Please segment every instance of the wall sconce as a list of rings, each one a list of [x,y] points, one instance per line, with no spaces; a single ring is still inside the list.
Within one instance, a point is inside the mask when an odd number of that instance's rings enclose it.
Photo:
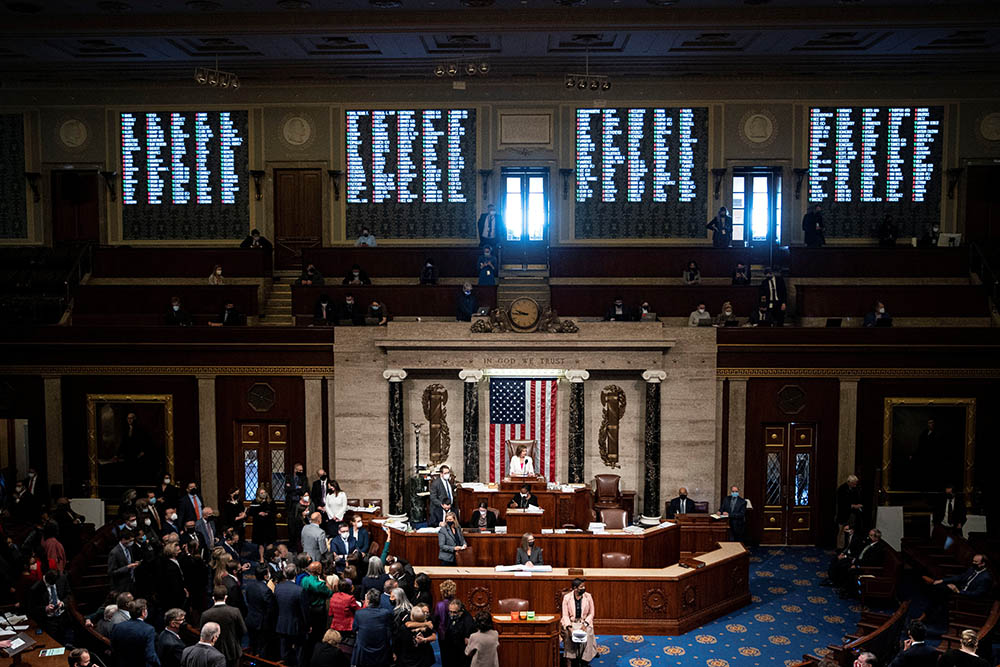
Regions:
[[[569,191],[569,185],[570,177],[574,174],[575,170],[570,168],[562,168],[558,171],[563,178],[563,201],[567,200]]]
[[[327,172],[331,179],[334,190],[334,195],[335,201],[340,201],[340,179],[343,177],[344,171],[336,169],[332,169]]]
[[[489,201],[489,179],[493,172],[493,169],[482,169],[478,171],[482,178],[483,200],[484,202]]]
[[[727,168],[713,168],[712,171],[714,186],[714,196],[715,200],[719,200],[721,197],[721,189],[722,181],[728,171]]]
[[[25,172],[24,175],[33,194],[33,201],[37,203],[41,201],[41,197],[38,184],[41,174],[36,172]]]
[[[115,181],[118,175],[117,171],[99,171],[100,174],[104,180],[110,202],[116,202],[116,194]]]
[[[262,187],[262,180],[266,173],[264,170],[250,170],[249,173],[253,179],[255,190],[255,201],[261,201],[263,196]]]
[[[802,183],[809,170],[806,168],[796,168],[793,170],[795,177],[794,195],[796,200],[801,199],[801,189]]]
[[[960,181],[961,176],[964,171],[964,167],[958,167],[956,168],[951,168],[947,169],[948,187],[948,197],[950,201],[955,198],[955,191]]]

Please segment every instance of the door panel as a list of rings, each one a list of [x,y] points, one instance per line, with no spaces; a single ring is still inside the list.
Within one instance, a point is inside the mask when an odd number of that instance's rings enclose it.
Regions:
[[[286,495],[285,482],[291,470],[288,433],[288,422],[238,422],[236,430],[236,454],[233,458],[237,467],[235,474],[236,483],[244,497],[244,505],[248,506],[260,488],[265,488],[272,499],[279,507],[278,521],[277,525],[279,538],[284,536],[287,525],[286,517],[281,509],[285,505]],[[252,540],[252,520],[248,524]]]
[[[300,268],[303,249],[321,246],[322,240],[322,177],[320,169],[274,169],[274,189],[275,261],[279,269]]]
[[[56,170],[51,174],[52,198],[52,230],[54,243],[88,241],[99,242],[99,192],[98,173],[94,171]]]
[[[791,423],[780,425],[767,425],[763,427],[764,449],[763,526],[761,544],[815,544],[814,531],[816,504],[813,491],[816,477],[815,463],[816,443],[816,429],[814,424]]]
[[[547,266],[549,223],[549,169],[544,167],[503,168],[501,181],[503,215],[507,233],[507,237],[502,249],[501,261],[506,267],[531,268]]]

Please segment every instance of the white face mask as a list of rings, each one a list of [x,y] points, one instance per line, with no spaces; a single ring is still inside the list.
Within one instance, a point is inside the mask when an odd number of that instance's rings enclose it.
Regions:
[[[307,504],[311,501],[310,500],[308,496],[304,496],[301,501]]]
[[[146,526],[150,526],[152,522],[151,521],[149,518],[145,518],[147,519],[144,519],[144,523]]]
[[[699,313],[703,313],[705,312],[705,308],[701,307],[699,307],[698,310]]]
[[[885,308],[883,307],[884,308],[879,308],[878,312],[881,314],[884,314],[885,312]]]
[[[178,305],[173,305],[172,307],[173,311],[177,312],[178,311],[180,310],[180,306]]]
[[[448,473],[442,473],[441,476],[443,480],[447,480],[450,478],[450,474]]]
[[[176,513],[172,513],[169,518],[171,522],[175,521],[178,519],[178,515]]]
[[[731,310],[726,310],[725,313],[726,316],[731,316],[733,313],[733,311]]]
[[[216,270],[215,274],[221,276],[222,274],[222,269],[217,269],[219,270]]]

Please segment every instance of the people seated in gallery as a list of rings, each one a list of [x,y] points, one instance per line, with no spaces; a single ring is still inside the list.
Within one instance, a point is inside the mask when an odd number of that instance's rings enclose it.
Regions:
[[[496,285],[497,275],[498,269],[495,257],[493,255],[491,246],[487,245],[482,248],[482,253],[477,259],[478,285]]]
[[[349,286],[356,286],[371,285],[371,280],[366,272],[358,264],[354,264],[342,280],[342,285]]]
[[[337,309],[332,302],[328,294],[321,294],[314,307],[314,313],[313,324],[317,326],[332,326],[336,324],[338,318]]]
[[[732,273],[732,285],[750,285],[750,271],[744,262],[739,261]]]
[[[940,235],[940,226],[936,223],[927,229],[918,241],[918,248],[928,248],[937,247]]]
[[[267,250],[272,250],[273,247],[271,242],[267,238],[263,237],[258,229],[253,229],[247,237],[242,242],[240,246],[242,248],[257,248]]]
[[[769,308],[765,297],[761,297],[758,307],[751,312],[748,322],[748,326],[755,327],[769,327],[774,326]]]
[[[359,236],[355,242],[355,247],[377,247],[377,242],[375,236],[370,231],[368,227],[363,227]]]
[[[883,302],[877,301],[874,305],[873,310],[865,314],[864,323],[865,327],[892,327],[892,318],[887,312]]]
[[[225,281],[223,275],[223,269],[222,265],[216,264],[212,272],[208,278],[208,283],[211,285],[223,285]]]
[[[531,567],[535,565],[544,565],[542,549],[536,546],[534,536],[530,533],[526,533],[522,535],[521,542],[516,554],[516,564]]]
[[[510,460],[508,474],[512,477],[518,476],[522,477],[536,475],[532,459],[527,453],[527,447],[523,444],[517,446],[514,456]]]
[[[705,303],[699,303],[696,309],[692,311],[689,317],[689,327],[710,326],[713,322],[712,317],[708,311]]]
[[[456,320],[461,321],[470,322],[473,316],[478,312],[479,306],[478,300],[473,290],[470,282],[465,282],[456,300]]]
[[[377,300],[372,300],[369,306],[366,316],[366,324],[374,324],[378,326],[386,326],[390,318],[386,307],[384,303]]]
[[[420,285],[437,285],[439,277],[439,271],[432,258],[426,258],[420,274],[419,281]]]
[[[344,296],[344,301],[339,305],[337,315],[337,323],[342,326],[355,326],[364,324],[365,314],[364,307],[356,302],[353,294],[349,293]]]
[[[214,320],[209,322],[209,326],[241,326],[246,324],[246,317],[240,312],[232,301],[227,301],[223,306],[218,317]]]
[[[723,303],[722,310],[716,317],[715,322],[715,326],[721,327],[732,326],[737,326],[739,321],[734,312],[731,302],[728,301]]]
[[[317,268],[312,264],[308,264],[305,268],[302,273],[296,281],[296,285],[307,286],[322,286],[324,283],[324,278]]]
[[[625,305],[621,296],[616,296],[613,303],[607,309],[604,316],[604,321],[620,321],[618,322],[632,321],[634,318],[630,308]]]
[[[170,307],[167,311],[165,318],[165,324],[169,326],[192,326],[193,322],[191,315],[183,307],[180,298],[175,296],[171,298],[171,302]]]
[[[682,279],[686,285],[701,285],[701,274],[699,264],[693,260],[688,263],[687,268],[682,273]]]
[[[643,301],[640,306],[639,310],[637,312],[637,319],[640,321],[658,321],[658,318],[654,309],[650,305],[648,301]]]

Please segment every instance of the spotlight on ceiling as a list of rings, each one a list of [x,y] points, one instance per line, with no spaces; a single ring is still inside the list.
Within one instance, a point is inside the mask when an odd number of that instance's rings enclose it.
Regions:
[[[196,82],[201,85],[207,84],[207,71],[203,68],[196,68],[194,77]]]
[[[434,75],[439,78],[445,76],[446,71],[444,66],[439,64],[435,66],[434,71]]]
[[[474,76],[478,73],[478,68],[476,64],[470,62],[465,65],[465,73],[469,76]]]
[[[580,79],[577,84],[577,88],[581,90],[585,90],[587,87],[587,80],[585,79]]]
[[[478,64],[478,70],[480,74],[485,74],[489,72],[490,66],[488,62],[484,61]]]
[[[590,89],[595,91],[599,89],[601,82],[597,79],[592,79],[589,84],[590,88]]]
[[[231,89],[236,90],[240,88],[240,81],[236,75],[232,75],[230,85]]]
[[[202,85],[208,85],[225,89],[237,90],[240,86],[240,82],[236,74],[216,69],[204,67],[198,67],[195,71],[194,78],[197,84]]]
[[[576,87],[576,81],[572,75],[567,75],[565,78],[565,86],[568,90]]]
[[[219,82],[219,72],[214,70],[208,72],[208,84],[211,86],[217,86]]]
[[[448,76],[453,77],[457,75],[459,71],[457,65],[453,64],[449,64],[447,67],[447,72]]]
[[[611,82],[608,80],[604,80],[601,85],[601,89],[605,91],[610,90],[611,86]]]

